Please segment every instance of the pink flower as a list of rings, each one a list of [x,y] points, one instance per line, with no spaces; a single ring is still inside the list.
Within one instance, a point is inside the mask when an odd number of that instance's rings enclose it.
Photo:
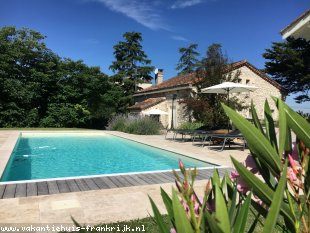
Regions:
[[[295,183],[297,181],[297,177],[293,169],[289,167],[288,170],[288,175],[287,173],[289,180],[293,183]]]
[[[171,228],[170,231],[170,233],[176,233],[178,232],[174,229],[176,228]]]
[[[182,161],[183,160],[179,160],[179,165],[180,169],[184,175],[185,169],[185,167]]]
[[[249,191],[249,189],[245,181],[240,177],[239,176],[238,181],[237,188],[239,192],[244,194],[248,192],[246,191]]]
[[[247,156],[246,161],[245,159],[244,164],[248,169],[250,171],[254,174],[258,173],[258,169],[256,165],[256,163],[253,157],[251,156]]]
[[[233,181],[234,180],[240,177],[239,173],[235,170],[230,173],[230,177]]]
[[[290,154],[289,153],[288,158],[292,168],[291,170],[296,174],[298,173],[297,168],[297,167],[294,160]]]
[[[292,159],[296,160],[294,161],[299,161],[299,157],[297,149],[297,145],[295,141],[293,144],[292,142],[292,151],[290,155],[291,155]]]

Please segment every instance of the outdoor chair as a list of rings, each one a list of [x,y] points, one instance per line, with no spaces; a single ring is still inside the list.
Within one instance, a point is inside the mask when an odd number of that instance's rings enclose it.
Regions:
[[[240,139],[244,142],[241,143],[242,147],[242,150],[244,150],[246,145],[246,141],[244,137],[239,130],[234,130],[229,133],[225,134],[214,134],[208,135],[209,141],[209,149],[211,149],[212,140],[213,141],[217,139],[221,139],[223,140],[223,144],[222,144],[220,149],[219,150],[219,151],[223,151],[227,142],[228,142],[230,148],[230,143],[235,139]],[[206,138],[205,139],[206,141]]]

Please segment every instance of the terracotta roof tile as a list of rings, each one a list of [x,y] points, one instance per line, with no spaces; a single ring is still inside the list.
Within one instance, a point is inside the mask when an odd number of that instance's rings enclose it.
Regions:
[[[165,97],[162,97],[158,98],[149,98],[141,102],[139,102],[134,105],[129,107],[128,109],[131,110],[139,110],[139,111],[149,108],[162,102],[167,99]]]
[[[189,74],[183,75],[182,75],[171,78],[158,85],[150,87],[136,93],[136,94],[145,93],[161,90],[173,88],[178,88],[178,87],[194,85],[198,83],[199,81],[199,77],[198,79],[194,72]],[[273,80],[264,73],[245,60],[242,60],[231,64],[228,68],[227,72],[240,68],[243,66],[246,66],[262,78],[283,92],[287,92],[285,90],[280,84]]]

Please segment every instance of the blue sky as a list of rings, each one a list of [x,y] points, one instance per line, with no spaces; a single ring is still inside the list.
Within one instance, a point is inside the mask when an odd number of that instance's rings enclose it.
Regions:
[[[113,60],[113,46],[122,39],[123,32],[132,31],[142,32],[143,40],[143,47],[146,53],[152,61],[153,66],[164,69],[165,79],[175,76],[177,72],[175,68],[179,58],[178,48],[187,46],[191,43],[198,43],[200,52],[203,56],[211,43],[220,43],[230,59],[236,61],[245,59],[258,68],[264,68],[265,61],[262,55],[266,49],[271,47],[272,42],[282,41],[279,31],[309,8],[309,0],[263,0],[259,1],[251,0],[119,0],[0,0],[0,27],[12,25],[18,27],[26,27],[40,32],[47,37],[45,41],[48,47],[62,57],[68,57],[76,60],[81,59],[87,64],[93,66],[100,66],[102,71],[107,74],[113,74],[108,68]],[[310,103],[299,105],[293,101],[291,96],[286,101],[294,108],[310,112]]]

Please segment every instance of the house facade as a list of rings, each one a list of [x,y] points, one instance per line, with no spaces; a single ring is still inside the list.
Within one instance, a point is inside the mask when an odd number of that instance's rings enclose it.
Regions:
[[[188,121],[189,117],[185,111],[182,101],[185,98],[193,96],[197,93],[197,89],[196,85],[199,80],[194,73],[173,77],[163,82],[163,70],[159,69],[155,77],[155,85],[144,89],[134,94],[136,104],[128,108],[131,114],[141,115],[145,111],[153,109],[159,109],[169,114],[157,116],[164,127],[169,128],[173,127],[175,128],[184,122]],[[271,110],[275,118],[277,118],[277,112],[275,104],[271,97],[274,96],[284,99],[286,95],[284,89],[276,82],[270,78],[264,73],[246,61],[242,61],[236,62],[231,65],[232,69],[230,72],[240,72],[240,76],[238,78],[238,82],[243,84],[256,86],[258,88],[256,91],[247,93],[238,93],[237,96],[244,104],[249,106],[252,98],[256,107],[259,118],[263,119],[264,102],[267,99],[270,105]],[[245,118],[251,118],[249,109],[246,109],[240,112]]]

